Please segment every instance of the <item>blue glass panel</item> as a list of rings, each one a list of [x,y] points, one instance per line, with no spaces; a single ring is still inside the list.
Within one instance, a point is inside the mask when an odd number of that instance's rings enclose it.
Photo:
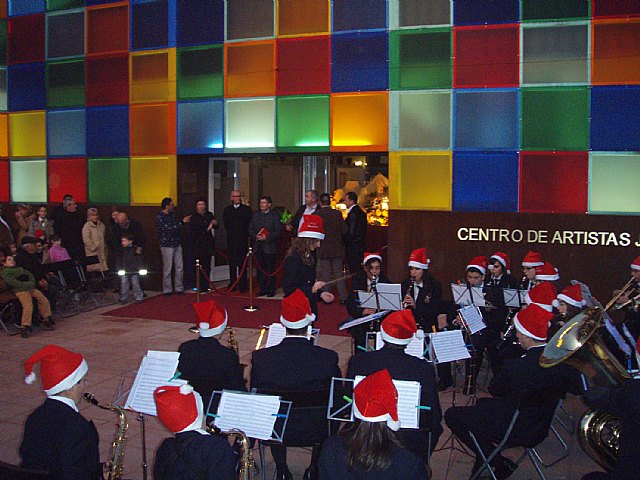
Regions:
[[[519,0],[457,0],[453,2],[454,6],[454,25],[510,23],[516,23],[519,19]]]
[[[86,6],[90,6],[97,5],[113,3],[119,2],[122,0],[85,0],[85,2]]]
[[[493,211],[516,212],[518,207],[518,190],[519,156],[517,152],[478,152],[471,153],[455,152],[453,156],[453,210],[462,211]]]
[[[168,0],[168,47],[175,47],[177,42],[176,40],[177,32],[177,4],[178,0]]]
[[[333,92],[369,91],[388,90],[388,35],[384,32],[376,32],[374,33],[340,34],[332,35],[331,55],[332,59],[331,74],[331,88]]]
[[[221,101],[178,103],[178,153],[203,153],[215,151],[223,151],[224,119],[224,103]]]
[[[591,91],[591,150],[598,151],[640,151],[640,130],[637,124],[640,113],[640,86],[625,86],[623,87],[593,87]]]
[[[159,48],[168,46],[168,1],[155,1],[145,3],[131,4],[131,44],[133,49]]]
[[[8,89],[9,93],[8,102],[8,107],[10,111],[32,110],[41,110],[45,108],[46,102],[46,86],[45,63],[26,64],[12,65],[8,67]]]
[[[86,153],[86,139],[85,110],[63,110],[61,111],[51,111],[47,112],[47,132],[48,154],[50,157],[55,156],[84,156]]]
[[[110,106],[108,107],[99,107],[87,108],[86,118],[87,126],[87,152],[88,156],[108,156],[129,155],[129,110],[127,106]]]
[[[519,137],[518,92],[514,90],[469,90],[465,91],[457,90],[455,95],[454,118],[454,150],[491,150],[500,149],[518,151]]]
[[[359,30],[368,29],[381,29],[386,28],[387,8],[387,4],[386,0],[333,0],[333,31]]]
[[[45,0],[9,0],[8,10],[9,16],[18,16],[31,14],[45,12],[46,4]]]
[[[177,42],[178,46],[196,45],[210,43],[218,43],[224,41],[224,7],[223,0],[178,0],[177,7]]]

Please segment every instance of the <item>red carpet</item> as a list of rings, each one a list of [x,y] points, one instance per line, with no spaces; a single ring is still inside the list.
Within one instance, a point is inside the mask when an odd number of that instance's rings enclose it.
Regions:
[[[167,296],[159,295],[146,299],[140,304],[132,303],[107,312],[102,315],[180,322],[196,324],[196,315],[194,310],[190,305],[196,301],[196,294],[184,294]],[[258,298],[253,300],[254,305],[261,308],[255,312],[247,312],[242,308],[249,304],[248,297],[231,294],[210,294],[201,296],[201,301],[211,298],[218,302],[227,309],[229,316],[229,326],[241,328],[257,328],[279,321],[281,305],[281,301]],[[338,303],[330,304],[324,304],[320,302],[318,315],[319,319],[314,326],[321,329],[321,334],[346,336],[350,335],[345,331],[339,331],[337,325],[349,317],[346,308]]]

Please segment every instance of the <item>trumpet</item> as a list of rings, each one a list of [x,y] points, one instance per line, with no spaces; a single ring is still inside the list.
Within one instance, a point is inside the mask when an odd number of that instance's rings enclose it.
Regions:
[[[626,294],[630,294],[635,288],[634,284],[636,279],[633,275],[622,289],[618,291],[618,293],[614,295],[614,297],[608,302],[604,308],[605,312],[609,310],[617,301],[621,297]],[[623,304],[624,306],[631,302],[627,301]],[[615,308],[617,309],[622,308],[622,305]]]

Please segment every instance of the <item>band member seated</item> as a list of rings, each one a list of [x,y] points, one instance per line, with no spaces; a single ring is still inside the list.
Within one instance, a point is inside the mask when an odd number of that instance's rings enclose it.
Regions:
[[[205,416],[201,397],[189,384],[178,386],[159,386],[154,392],[158,420],[176,436],[163,440],[156,453],[152,476],[157,480],[189,480],[194,479],[215,480],[221,479],[228,480],[236,479],[236,463],[233,450],[226,438],[219,435],[212,435],[203,428]]]
[[[530,290],[534,286],[535,282],[535,268],[543,265],[543,261],[540,253],[531,251],[529,251],[525,256],[522,261],[523,278],[522,279],[519,288],[523,290]]]
[[[560,312],[552,319],[549,331],[549,338],[550,340],[561,327],[569,320],[583,311],[586,302],[583,298],[580,285],[576,284],[564,288],[553,301],[553,306]]]
[[[438,327],[437,316],[441,313],[442,291],[441,283],[432,276],[428,269],[430,262],[425,248],[420,248],[412,251],[408,263],[410,276],[403,281],[401,285],[401,290],[404,306],[412,311],[416,323],[424,332],[431,332],[433,327]]]
[[[347,302],[347,310],[351,318],[360,318],[375,313],[375,309],[371,308],[360,308],[359,303],[358,291],[363,291],[370,292],[374,291],[378,283],[391,283],[386,274],[382,272],[382,258],[380,253],[376,252],[373,253],[365,252],[363,260],[363,269],[352,281],[352,290]],[[366,324],[356,325],[348,330],[353,339],[354,349],[355,354],[366,352],[367,333],[372,327],[371,323],[364,323]]]
[[[640,310],[638,309],[639,299],[635,298],[640,294],[640,255],[630,265],[632,280],[627,290],[618,297],[615,303],[615,309],[624,309],[624,323],[627,327],[634,338],[637,339],[640,337]],[[618,295],[621,291],[615,290],[613,295]]]
[[[23,439],[19,449],[23,467],[33,469],[48,471],[53,479],[95,480],[103,478],[101,465],[99,459],[99,436],[93,422],[85,419],[78,411],[78,406],[85,392],[88,366],[82,355],[55,345],[47,345],[25,361],[26,383],[30,384],[35,381],[34,365],[40,362],[40,375],[47,398],[26,420]]]
[[[536,273],[534,281],[536,285],[544,282],[548,282],[552,284],[556,287],[556,292],[560,290],[559,286],[559,282],[560,278],[558,269],[548,262],[544,262],[542,266],[537,266],[535,269]]]
[[[212,392],[224,389],[242,391],[246,390],[242,367],[240,365],[237,353],[231,348],[221,345],[220,338],[227,328],[228,316],[226,309],[212,299],[207,301],[193,304],[199,320],[199,338],[182,343],[178,350],[180,354],[178,369],[183,379],[188,380],[195,390],[200,394],[207,404]]]
[[[253,352],[250,385],[260,391],[308,391],[329,390],[332,377],[342,377],[338,362],[338,354],[334,351],[316,346],[307,338],[307,328],[315,319],[307,299],[302,291],[297,290],[283,299],[280,321],[286,329],[286,336],[280,344]],[[312,452],[311,465],[305,473],[305,477],[315,478],[315,473],[319,451],[319,445],[327,435],[326,410],[315,415],[309,414],[296,416],[294,411],[288,420],[283,445],[271,445],[271,452],[276,465],[277,479],[291,479],[292,475],[287,466],[286,457],[286,443],[307,442],[311,444],[317,443]]]
[[[355,480],[365,478],[372,480],[402,479],[411,480],[426,480],[428,476],[424,462],[417,456],[403,448],[396,435],[400,425],[398,417],[398,393],[387,370],[380,370],[361,380],[353,390],[353,412],[356,419],[338,434],[327,439],[323,444],[320,462],[320,480]]]
[[[435,373],[433,365],[423,360],[405,353],[405,349],[416,333],[419,338],[424,338],[424,333],[418,329],[410,311],[406,310],[401,310],[392,313],[385,318],[381,324],[380,332],[384,345],[382,349],[365,353],[351,358],[348,365],[347,378],[354,378],[358,375],[368,375],[382,369],[387,369],[394,380],[406,380],[419,382],[421,386],[421,394],[420,405],[427,406],[432,409],[421,413],[420,430],[408,429],[399,431],[398,437],[405,448],[419,456],[428,464],[429,458],[429,453],[433,451],[442,432],[441,420],[442,418]],[[431,432],[431,446],[428,441],[428,432]]]
[[[451,407],[445,414],[445,421],[455,436],[471,449],[476,450],[468,430],[473,432],[482,451],[487,455],[503,437],[509,425],[523,393],[534,389],[557,388],[559,392],[566,391],[578,391],[579,375],[577,371],[563,364],[548,368],[541,367],[539,361],[545,345],[548,331],[548,323],[554,315],[534,304],[516,314],[513,320],[519,342],[526,351],[524,356],[505,361],[504,366],[500,373],[492,378],[489,388],[492,398],[479,398],[475,406],[463,407]],[[557,403],[556,398],[550,398],[549,402],[538,408],[525,408],[520,411],[508,443],[515,445],[525,444],[532,440],[542,439],[546,437]],[[502,479],[508,478],[517,466],[499,453],[491,463],[497,478]],[[472,474],[482,466],[481,457],[477,454]]]

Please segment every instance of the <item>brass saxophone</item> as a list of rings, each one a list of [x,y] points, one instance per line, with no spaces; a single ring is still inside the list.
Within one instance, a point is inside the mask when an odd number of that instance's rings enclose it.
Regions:
[[[233,328],[229,327],[228,326],[225,330],[228,336],[227,341],[229,349],[230,348],[235,351],[239,358],[239,346],[237,341],[235,337],[235,332]]]
[[[126,433],[128,426],[125,414],[124,409],[116,405],[109,405],[105,406],[100,404],[91,393],[86,393],[82,396],[86,401],[102,409],[112,411],[117,413],[119,420],[111,447],[110,458],[106,465],[108,468],[107,480],[122,480],[124,472],[124,463],[125,449]]]
[[[239,443],[241,454],[237,475],[238,480],[252,480],[255,474],[254,469],[254,463],[250,446],[249,440],[245,433],[238,429],[232,429],[228,431],[222,431],[216,427],[207,425],[206,430],[212,434],[221,434],[232,438]]]

